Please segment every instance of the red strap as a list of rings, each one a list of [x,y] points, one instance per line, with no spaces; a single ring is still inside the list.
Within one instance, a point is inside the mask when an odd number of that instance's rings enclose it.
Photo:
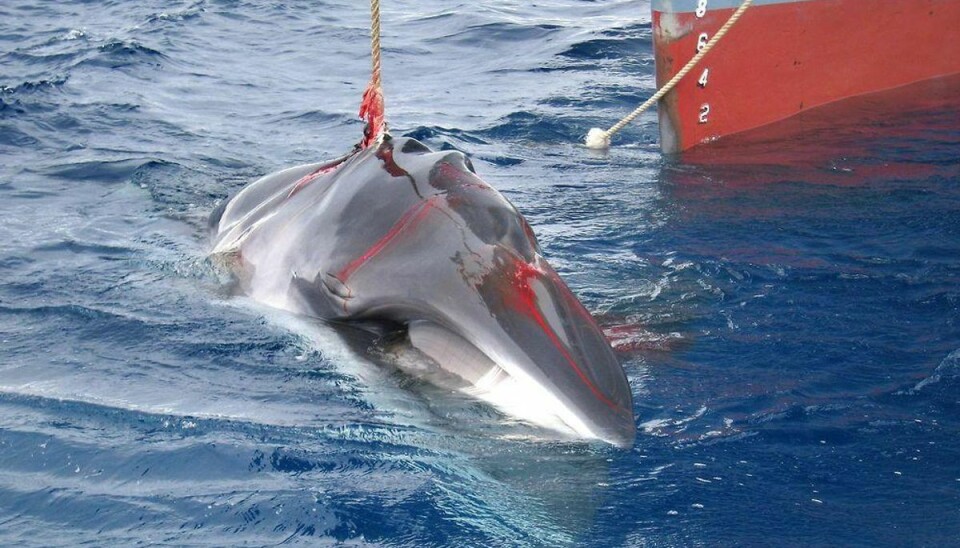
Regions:
[[[382,90],[378,82],[371,81],[364,93],[360,107],[359,114],[360,118],[366,121],[363,138],[360,144],[362,148],[366,148],[380,137],[385,131],[384,103]]]

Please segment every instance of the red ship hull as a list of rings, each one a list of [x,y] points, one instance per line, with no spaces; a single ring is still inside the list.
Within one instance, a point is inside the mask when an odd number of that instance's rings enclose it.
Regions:
[[[960,73],[960,0],[757,0],[695,68],[659,104],[661,146],[664,152],[674,153],[733,134],[770,124],[815,107],[854,96],[894,88],[919,81]],[[732,0],[653,0],[653,26],[658,86],[662,86],[684,66],[731,15],[740,1]]]

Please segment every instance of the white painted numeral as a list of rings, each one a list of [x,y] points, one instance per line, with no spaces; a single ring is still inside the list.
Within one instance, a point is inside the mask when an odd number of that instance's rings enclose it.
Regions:
[[[705,103],[701,105],[699,113],[699,124],[706,124],[708,121],[708,117],[710,110],[710,105]]]
[[[707,86],[709,74],[709,68],[705,68],[700,76],[698,80],[698,84],[703,88]]]
[[[706,14],[708,0],[698,0],[697,8],[695,13],[697,18],[701,18]]]
[[[701,52],[707,44],[709,38],[707,33],[703,32],[698,36],[697,47],[697,53]]]

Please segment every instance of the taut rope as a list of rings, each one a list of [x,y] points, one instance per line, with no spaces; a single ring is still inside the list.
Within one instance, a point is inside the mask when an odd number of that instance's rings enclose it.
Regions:
[[[615,134],[654,104],[675,87],[678,82],[697,65],[700,61],[728,31],[736,22],[751,4],[754,0],[745,0],[718,31],[696,55],[668,82],[650,98],[628,115],[605,131],[599,128],[591,128],[586,138],[586,147],[594,149],[605,149],[610,147],[610,139]]]
[[[359,112],[359,116],[366,121],[363,139],[360,144],[362,148],[365,148],[378,140],[386,131],[384,99],[382,90],[381,73],[381,44],[380,21],[380,0],[371,0],[371,39],[372,61],[372,73],[371,80],[364,92]]]

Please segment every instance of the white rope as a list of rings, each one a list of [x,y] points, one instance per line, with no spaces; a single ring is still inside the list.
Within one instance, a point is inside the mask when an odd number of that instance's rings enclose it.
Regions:
[[[700,61],[729,30],[752,3],[754,0],[745,0],[727,21],[697,54],[668,82],[651,97],[627,116],[606,130],[599,128],[593,128],[588,132],[585,143],[588,148],[595,149],[606,149],[610,147],[610,139],[615,134],[654,104],[675,87],[678,82],[697,65]]]

